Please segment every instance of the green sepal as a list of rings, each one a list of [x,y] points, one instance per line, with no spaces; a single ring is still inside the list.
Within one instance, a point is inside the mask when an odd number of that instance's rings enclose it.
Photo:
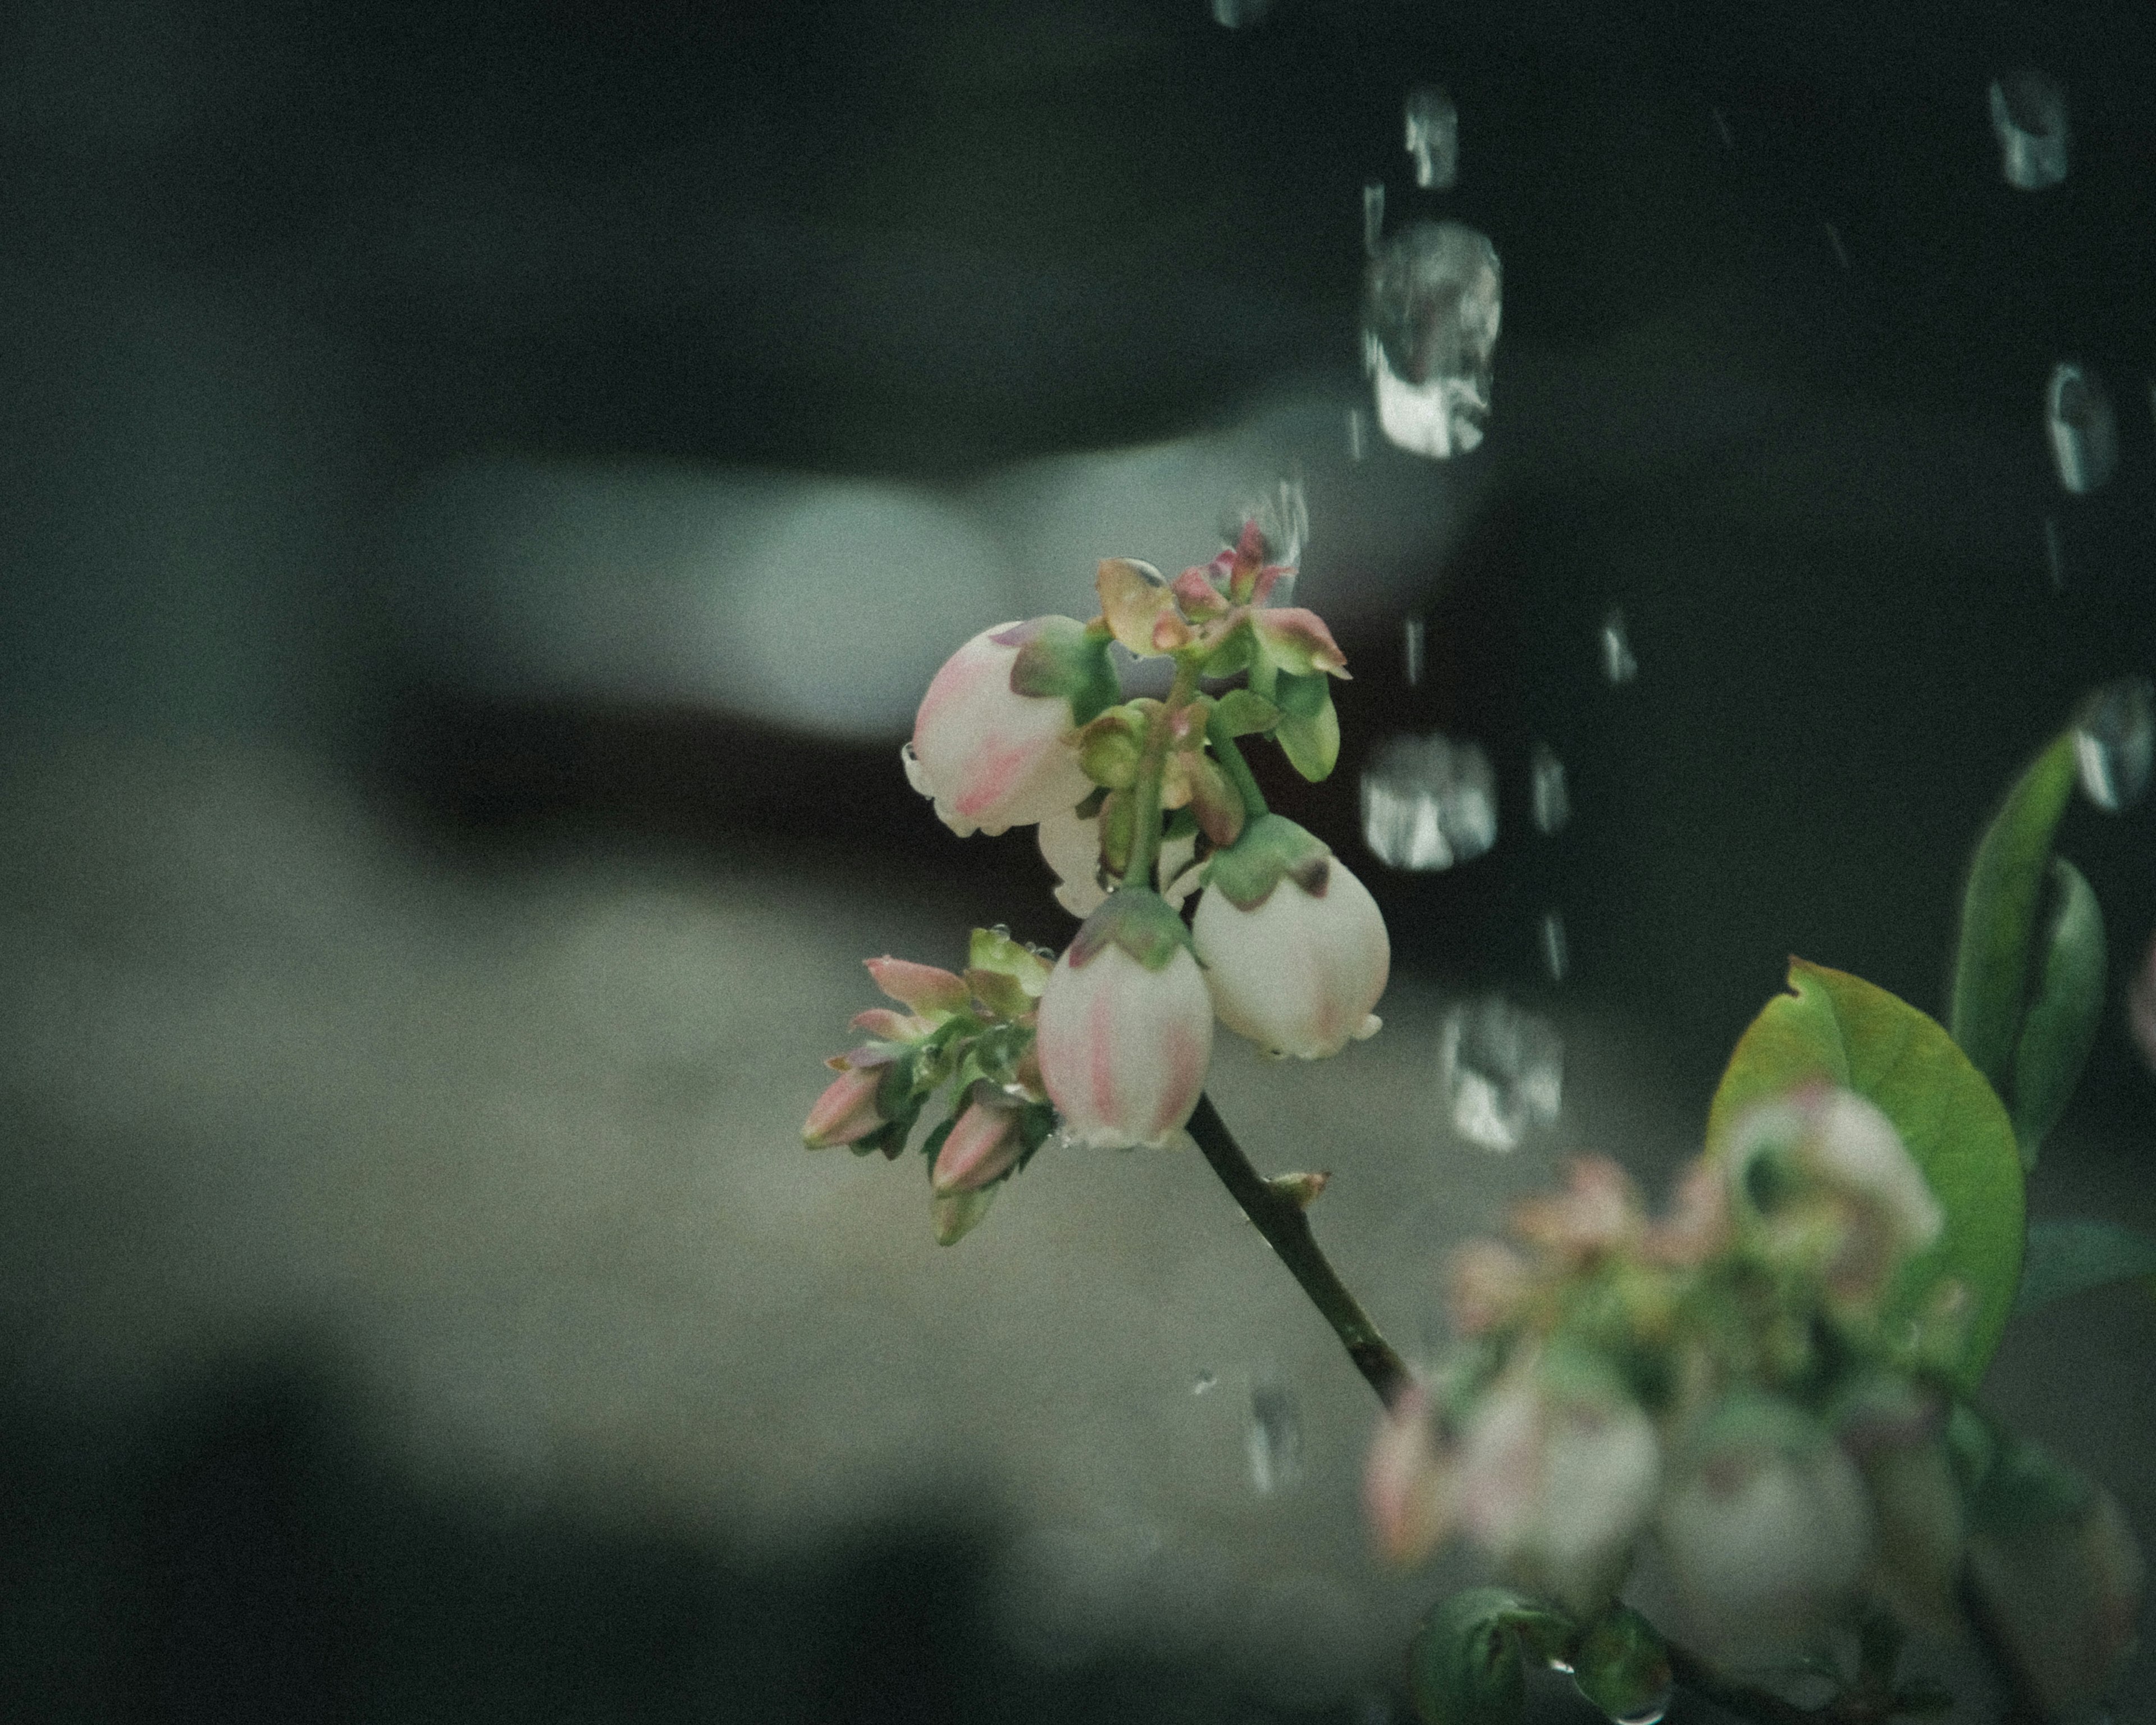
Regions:
[[[1018,625],[1017,631],[1007,631],[997,639],[1007,644],[1016,632],[1024,631],[1009,679],[1013,692],[1030,696],[1060,696],[1069,701],[1075,724],[1083,726],[1121,699],[1121,691],[1107,649],[1111,637],[1065,616],[1046,616]]]
[[[1189,808],[1198,825],[1215,845],[1232,846],[1245,828],[1246,813],[1242,798],[1218,763],[1200,752],[1185,752],[1184,768],[1192,793]]]
[[[1081,820],[1098,816],[1109,792],[1105,787],[1096,785],[1085,798],[1075,805],[1073,812],[1076,818]]]
[[[1298,773],[1311,783],[1328,778],[1337,764],[1340,745],[1339,725],[1330,691],[1330,678],[1322,671],[1302,675],[1283,672],[1277,678],[1276,698],[1281,716],[1274,734],[1281,749]]]
[[[1117,889],[1086,920],[1070,944],[1067,956],[1073,969],[1081,968],[1110,944],[1118,946],[1149,971],[1159,971],[1170,963],[1178,950],[1194,952],[1188,930],[1180,917],[1156,891],[1142,886],[1127,885]]]
[[[1974,850],[1963,899],[1948,1027],[1958,1045],[2003,1096],[2010,1095],[2014,1051],[2025,1002],[2039,907],[2054,834],[2076,779],[2075,735],[2069,730],[2054,739],[2018,777]]]
[[[994,1018],[1005,1020],[1019,1018],[1033,1009],[1035,1000],[1018,978],[993,968],[968,968],[964,977],[977,1001]]]
[[[1282,879],[1289,878],[1312,897],[1322,896],[1329,885],[1332,850],[1305,829],[1281,815],[1267,813],[1248,823],[1235,843],[1214,853],[1209,865],[1204,884],[1210,890],[1219,891],[1240,910],[1251,911],[1265,902]]]
[[[1199,829],[1198,819],[1190,808],[1187,807],[1164,813],[1163,842],[1191,838]]]
[[[1109,792],[1100,811],[1101,862],[1109,873],[1119,877],[1127,873],[1137,831],[1137,804],[1133,790]]]
[[[1053,963],[1013,938],[1003,928],[976,929],[971,932],[968,963],[968,969],[995,972],[1017,981],[1027,996],[1037,1000],[1045,988]]]
[[[934,1128],[923,1141],[920,1147],[927,1170],[932,1179],[936,1158],[954,1128],[968,1100],[965,1090],[962,1088],[956,1096],[953,1112]]]
[[[1111,790],[1127,789],[1136,784],[1142,760],[1149,715],[1131,703],[1110,707],[1086,725],[1079,733],[1077,747],[1081,768],[1096,785]]]
[[[1946,1281],[1961,1281],[1972,1298],[1965,1350],[1952,1370],[1955,1383],[1966,1390],[1982,1376],[2011,1307],[2020,1267],[2025,1179],[2011,1122],[1991,1086],[1935,1021],[1888,992],[1854,976],[1792,958],[1788,973],[1790,992],[1771,999],[1739,1040],[1711,1105],[1707,1141],[1710,1156],[1721,1156],[1734,1126],[1753,1107],[1821,1081],[1852,1091],[1876,1105],[1892,1123],[1944,1211],[1945,1226],[1937,1243],[1906,1265],[1882,1303],[1881,1319],[1890,1326],[1922,1321]]]
[[[983,1220],[1004,1182],[998,1181],[975,1189],[935,1194],[932,1200],[932,1219],[937,1244],[943,1246],[952,1246]]]
[[[2095,1488],[2085,1477],[2061,1463],[2037,1445],[1972,1412],[1972,1416],[1987,1429],[1990,1451],[1980,1472],[1964,1485],[1969,1532],[2011,1542],[2036,1528],[2077,1518],[2095,1497]]]
[[[2032,983],[2014,1051],[2011,1111],[2025,1169],[2035,1167],[2041,1145],[2071,1100],[2097,1033],[2104,1009],[2107,963],[2103,919],[2094,892],[2079,870],[2064,857],[2051,858],[2045,906],[2037,924]]]
[[[1209,679],[1223,679],[1251,669],[1255,678],[1255,645],[1254,637],[1246,619],[1229,631],[1200,663],[1201,675]]]
[[[2156,1292],[2156,1236],[2107,1221],[2056,1220],[2032,1222],[2029,1227],[2020,1284],[2013,1310],[2017,1317],[2092,1288],[2120,1281],[2141,1278]]]
[[[1427,1725],[1516,1725],[1523,1717],[1525,1695],[1523,1649],[1543,1662],[1569,1652],[1574,1626],[1560,1614],[1510,1589],[1486,1586],[1452,1594],[1426,1615],[1409,1645],[1409,1684],[1418,1712]]]
[[[1666,1702],[1674,1681],[1667,1645],[1654,1626],[1638,1612],[1620,1604],[1581,1635],[1572,1658],[1575,1683],[1584,1695],[1614,1719],[1640,1717],[1655,1711]]]
[[[1245,687],[1230,691],[1218,700],[1213,724],[1224,727],[1230,738],[1271,732],[1280,722],[1283,713],[1276,704]]]

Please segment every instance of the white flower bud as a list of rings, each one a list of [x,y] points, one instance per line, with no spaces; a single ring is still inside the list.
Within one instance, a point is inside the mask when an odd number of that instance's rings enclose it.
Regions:
[[[992,835],[1076,805],[1091,789],[1068,738],[1075,724],[1071,703],[1061,696],[1022,695],[1013,690],[1010,678],[1024,641],[1010,638],[1024,625],[1006,623],[974,636],[940,668],[919,708],[906,768],[916,788],[934,798],[937,816],[963,837],[978,829]]]
[[[1389,941],[1381,912],[1368,889],[1335,857],[1326,856],[1281,875],[1261,902],[1244,909],[1225,891],[1208,891],[1199,902],[1192,932],[1221,1023],[1270,1051],[1312,1060],[1336,1055],[1349,1040],[1369,1035],[1379,1026],[1372,1011],[1389,981]]]

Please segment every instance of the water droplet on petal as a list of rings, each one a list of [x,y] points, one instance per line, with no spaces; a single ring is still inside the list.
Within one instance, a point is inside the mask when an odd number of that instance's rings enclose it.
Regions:
[[[1563,1044],[1554,1027],[1499,998],[1492,997],[1452,1009],[1440,1028],[1440,1065],[1452,1130],[1459,1136],[1491,1152],[1510,1152],[1532,1130],[1555,1122],[1561,1111]]]
[[[1301,1431],[1298,1404],[1293,1392],[1272,1378],[1262,1377],[1253,1379],[1245,1429],[1245,1450],[1253,1489],[1261,1495],[1270,1495],[1295,1485],[1301,1475]]]
[[[2068,174],[2070,140],[2065,92],[2056,81],[2035,69],[2025,69],[1994,81],[1989,93],[1992,126],[2001,151],[2003,175],[2008,184],[2018,189],[2040,190],[2058,183]]]
[[[1630,644],[1625,619],[1622,606],[1612,605],[1606,614],[1599,633],[1602,667],[1605,680],[1614,686],[1632,681],[1637,675],[1639,667]]]
[[[1502,272],[1496,252],[1486,236],[1461,223],[1418,222],[1386,239],[1368,268],[1364,309],[1366,362],[1373,377],[1378,421],[1386,438],[1404,449],[1442,459],[1479,446],[1491,403],[1492,358],[1502,316]]]
[[[2075,362],[2063,361],[2053,368],[2046,393],[2046,423],[2060,485],[2071,494],[2082,495],[2100,488],[2111,478],[2118,459],[2116,419],[2108,396],[2095,371]]]
[[[1571,814],[1566,774],[1563,762],[1546,744],[1537,742],[1532,749],[1530,764],[1532,812],[1535,827],[1546,836],[1554,834],[1567,824]]]
[[[1409,91],[1404,103],[1404,148],[1414,164],[1416,186],[1425,190],[1450,190],[1456,182],[1458,163],[1458,112],[1451,98],[1442,86],[1419,86]]]
[[[1473,742],[1455,742],[1440,734],[1424,737],[1401,736],[1389,739],[1374,751],[1361,777],[1361,804],[1365,844],[1382,861],[1396,869],[1440,870],[1483,855],[1495,842],[1497,829],[1496,780],[1486,754]]]
[[[2108,683],[2086,697],[2076,712],[2075,746],[2081,785],[2088,798],[2102,809],[2116,813],[2134,805],[2146,791],[2156,750],[2156,685],[2145,676],[2134,676]]]
[[[1191,1394],[1194,1396],[1201,1396],[1209,1393],[1217,1386],[1218,1379],[1216,1373],[1209,1368],[1199,1370],[1194,1377],[1191,1385]]]
[[[1541,922],[1539,933],[1542,954],[1546,970],[1553,982],[1563,982],[1568,968],[1568,951],[1566,929],[1561,912],[1552,908],[1545,913]]]

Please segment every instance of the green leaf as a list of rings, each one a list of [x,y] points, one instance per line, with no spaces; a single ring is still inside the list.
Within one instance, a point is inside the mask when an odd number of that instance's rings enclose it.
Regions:
[[[1328,777],[1337,763],[1340,744],[1339,725],[1330,693],[1330,678],[1322,672],[1301,675],[1282,672],[1278,678],[1275,694],[1281,716],[1275,737],[1294,768],[1306,779],[1315,783]]]
[[[2099,1028],[2105,1001],[2107,957],[2103,921],[2094,892],[2079,870],[2062,856],[2051,859],[2046,906],[2039,925],[2035,973],[2014,1052],[2012,1115],[2025,1168],[2034,1168],[2041,1142],[2063,1111],[2078,1081]]]
[[[1974,1298],[1966,1348],[1956,1378],[1965,1389],[1975,1385],[1990,1357],[2013,1303],[2022,1250],[2023,1173],[2011,1123],[1992,1088],[1936,1022],[1886,991],[1851,975],[1792,958],[1789,993],[1770,1001],[1741,1038],[1711,1106],[1707,1138],[1709,1154],[1719,1154],[1736,1122],[1753,1106],[1820,1080],[1851,1090],[1876,1105],[1893,1124],[1943,1209],[1947,1223],[1938,1242],[1906,1268],[1886,1301],[1882,1315],[1889,1322],[1917,1317],[1943,1280],[1959,1280]]]
[[[1228,736],[1236,737],[1269,732],[1281,721],[1281,711],[1274,703],[1245,688],[1230,691],[1219,700],[1214,723],[1225,727]]]
[[[2156,1236],[2102,1220],[2035,1221],[2030,1224],[2020,1292],[2013,1309],[2018,1316],[2099,1286],[2135,1277],[2156,1278]]]
[[[1948,1022],[1953,1037],[1975,1066],[2004,1095],[2011,1083],[2014,1050],[2022,1021],[2041,896],[2055,832],[2076,779],[2074,734],[2069,730],[2053,740],[2019,776],[1973,854],[1962,909]]]
[[[1563,1617],[1517,1593],[1500,1588],[1479,1588],[1453,1594],[1424,1618],[1409,1647],[1409,1685],[1419,1713],[1429,1725],[1517,1725],[1524,1713],[1523,1643],[1543,1659],[1563,1653],[1571,1643],[1572,1626]]]

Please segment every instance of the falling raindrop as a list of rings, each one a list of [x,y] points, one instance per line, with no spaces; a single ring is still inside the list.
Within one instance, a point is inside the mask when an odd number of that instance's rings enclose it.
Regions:
[[[1485,854],[1495,842],[1497,824],[1495,777],[1486,752],[1472,742],[1455,742],[1440,733],[1425,737],[1399,736],[1389,739],[1373,752],[1361,777],[1361,803],[1365,843],[1373,854],[1392,868],[1438,871]]]
[[[1202,1396],[1209,1393],[1216,1387],[1218,1381],[1217,1373],[1210,1368],[1202,1368],[1194,1375],[1189,1391],[1194,1396]]]
[[[1545,743],[1537,742],[1532,747],[1530,764],[1532,812],[1536,829],[1546,835],[1554,834],[1565,826],[1571,814],[1565,769],[1562,762]]]
[[[1281,479],[1270,491],[1246,496],[1222,511],[1217,525],[1223,542],[1235,544],[1247,523],[1256,522],[1261,536],[1260,554],[1267,562],[1292,565],[1298,563],[1308,532],[1308,509],[1304,485],[1300,480]],[[1273,603],[1285,603],[1286,595],[1278,586],[1273,590]]]
[[[1850,259],[1842,239],[1835,224],[1830,222],[1824,222],[1822,225],[1830,244],[1841,269],[1845,272],[1851,269]]]
[[[1554,1027],[1494,996],[1453,1009],[1446,1015],[1440,1029],[1440,1062],[1451,1125],[1455,1134],[1491,1152],[1510,1152],[1533,1128],[1554,1122],[1561,1110],[1563,1046]]]
[[[1992,126],[2001,151],[2003,174],[2008,184],[2019,189],[2040,190],[2061,182],[2068,172],[2070,141],[2065,94],[2060,85],[2038,70],[2025,69],[1992,82],[1989,95]]]
[[[1301,1476],[1302,1439],[1298,1404],[1293,1392],[1270,1377],[1260,1377],[1252,1381],[1245,1433],[1245,1449],[1252,1487],[1260,1495],[1269,1496],[1293,1486]]]
[[[1414,163],[1416,186],[1425,190],[1446,190],[1456,183],[1458,164],[1458,116],[1454,102],[1443,86],[1419,86],[1409,91],[1404,104],[1404,147]]]
[[[1256,24],[1262,20],[1270,8],[1270,0],[1210,0],[1210,13],[1214,22],[1225,28],[1233,29]]]
[[[2099,808],[2115,814],[2135,804],[2146,791],[2156,747],[2156,686],[2147,676],[2132,676],[2107,684],[2084,698],[2076,713],[2075,747],[2080,781],[2085,794]]]
[[[1411,452],[1441,459],[1478,447],[1490,408],[1492,359],[1502,316],[1502,275],[1498,257],[1487,236],[1460,223],[1419,222],[1386,239],[1368,268],[1364,312],[1366,362],[1373,375],[1379,424],[1389,441]]]
[[[1363,234],[1366,254],[1374,258],[1378,253],[1383,236],[1386,200],[1386,188],[1382,182],[1366,182],[1363,191]]]
[[[1733,135],[1722,110],[1717,106],[1711,110],[1713,121],[1723,147],[1733,148]]]
[[[1603,672],[1607,681],[1614,685],[1629,683],[1637,676],[1638,665],[1630,644],[1625,614],[1621,606],[1613,604],[1606,614],[1601,627],[1600,644]]]
[[[1366,453],[1366,429],[1363,413],[1360,408],[1352,408],[1348,411],[1346,420],[1350,461],[1359,463],[1364,459]]]
[[[2056,467],[2061,486],[2071,494],[2082,495],[2101,487],[2111,476],[2118,461],[2116,423],[2112,405],[2097,375],[2091,368],[2064,361],[2053,368],[2046,393],[2046,420]]]
[[[1426,639],[1426,619],[1419,615],[1411,615],[1404,620],[1403,629],[1404,666],[1406,682],[1412,687],[1420,683],[1424,670]]]
[[[2066,572],[2061,533],[2056,518],[2047,516],[2043,523],[2046,553],[2051,588],[2056,592],[2063,592],[2066,585]]]
[[[1544,914],[1540,925],[1540,938],[1543,957],[1546,968],[1553,982],[1563,982],[1568,970],[1568,950],[1565,926],[1560,911],[1552,908]]]

